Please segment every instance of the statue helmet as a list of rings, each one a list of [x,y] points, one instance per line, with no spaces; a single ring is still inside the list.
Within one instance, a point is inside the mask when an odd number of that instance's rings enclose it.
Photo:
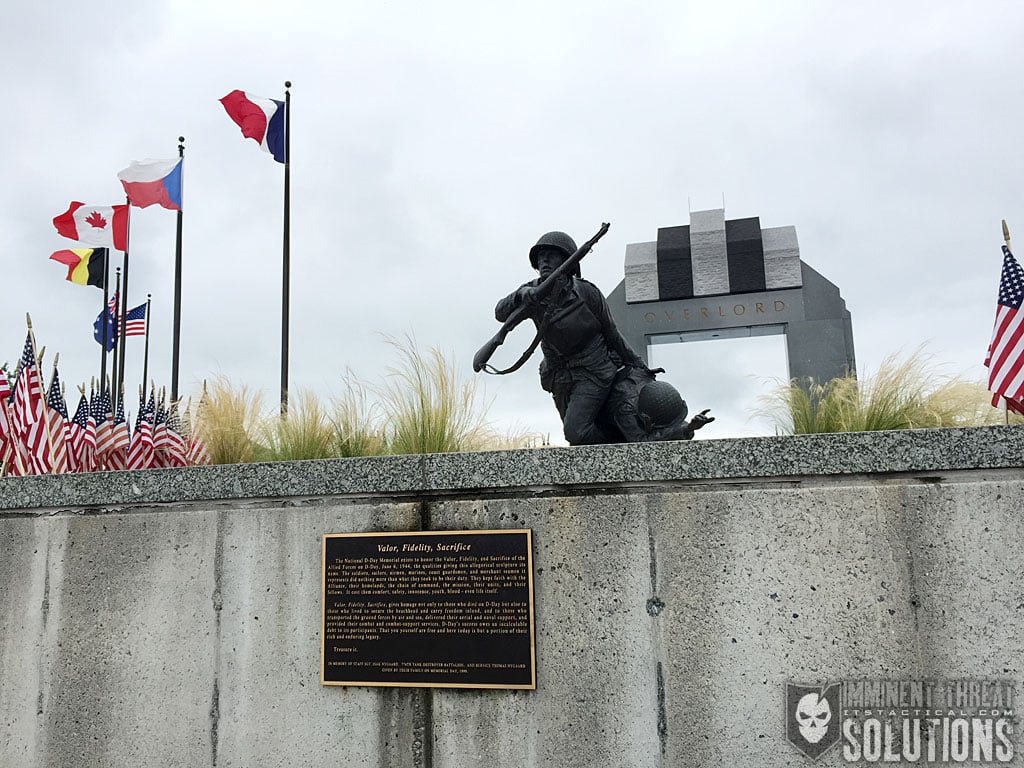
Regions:
[[[650,428],[663,428],[684,420],[688,411],[687,405],[675,387],[668,382],[655,380],[646,385],[640,390],[638,398],[637,409],[642,419],[645,419]]]
[[[534,269],[538,269],[537,256],[537,252],[543,248],[553,248],[563,252],[566,258],[574,254],[577,250],[577,246],[574,240],[566,233],[559,231],[553,231],[542,235],[531,249],[529,255],[531,265]],[[578,277],[580,273],[578,265],[574,273]]]

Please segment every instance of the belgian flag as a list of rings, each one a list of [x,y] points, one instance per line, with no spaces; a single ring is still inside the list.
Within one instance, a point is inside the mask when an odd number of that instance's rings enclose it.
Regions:
[[[103,288],[107,272],[108,248],[89,248],[87,249],[72,249],[56,251],[49,258],[64,264],[68,267],[66,280],[83,285],[90,285]]]

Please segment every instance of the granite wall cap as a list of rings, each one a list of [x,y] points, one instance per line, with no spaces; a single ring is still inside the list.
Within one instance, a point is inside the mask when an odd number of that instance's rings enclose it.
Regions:
[[[48,510],[90,509],[217,500],[333,497],[368,498],[423,498],[517,493],[524,489],[587,490],[669,482],[690,483],[720,480],[751,481],[801,477],[905,473],[938,473],[963,470],[1024,468],[1024,428],[1017,426],[978,427],[764,437],[637,444],[566,447],[463,453],[373,457],[6,478],[0,479],[0,512],[40,514]]]

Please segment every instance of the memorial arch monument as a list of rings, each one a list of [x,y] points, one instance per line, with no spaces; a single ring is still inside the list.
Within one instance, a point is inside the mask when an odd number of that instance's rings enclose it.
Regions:
[[[650,363],[649,344],[785,334],[789,378],[821,383],[856,371],[851,316],[837,287],[801,260],[795,226],[761,228],[759,217],[725,220],[723,209],[690,212],[690,224],[657,229],[657,240],[626,245],[624,280],[609,294],[607,301],[619,330],[632,347]]]

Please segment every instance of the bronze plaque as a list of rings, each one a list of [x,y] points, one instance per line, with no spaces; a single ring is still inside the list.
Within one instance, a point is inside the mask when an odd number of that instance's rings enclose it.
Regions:
[[[536,689],[531,530],[331,534],[323,535],[323,593],[321,682],[325,685]]]

